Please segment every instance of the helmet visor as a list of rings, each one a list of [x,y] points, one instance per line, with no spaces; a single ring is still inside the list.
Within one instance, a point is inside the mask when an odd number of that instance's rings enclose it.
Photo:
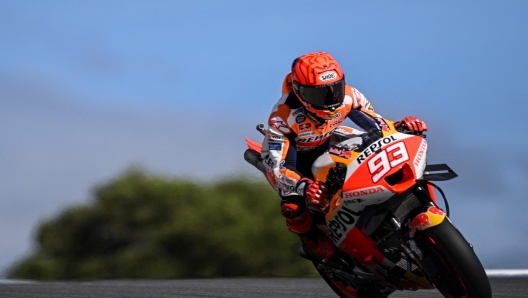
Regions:
[[[298,84],[298,95],[306,102],[310,104],[313,108],[323,110],[331,109],[335,109],[339,107],[343,103],[344,99],[345,91],[345,83],[344,79],[339,81],[328,85],[318,86],[305,86]]]

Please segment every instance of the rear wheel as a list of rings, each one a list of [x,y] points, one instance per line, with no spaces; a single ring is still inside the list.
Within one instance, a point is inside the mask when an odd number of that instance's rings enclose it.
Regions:
[[[440,225],[423,231],[416,239],[424,254],[423,264],[428,276],[431,281],[445,297],[492,298],[490,283],[482,265],[469,244],[449,220],[444,220]]]

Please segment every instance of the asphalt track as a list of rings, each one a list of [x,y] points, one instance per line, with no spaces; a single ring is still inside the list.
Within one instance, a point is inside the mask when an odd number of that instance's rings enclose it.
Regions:
[[[272,278],[268,279],[223,279],[179,280],[116,280],[73,282],[42,282],[0,281],[0,297],[25,298],[81,298],[117,297],[138,298],[191,297],[285,297],[293,298],[302,297],[337,297],[324,282],[321,278]],[[528,297],[528,278],[491,278],[493,297]],[[408,297],[442,297],[436,289],[429,291],[405,292],[396,292],[389,298]]]

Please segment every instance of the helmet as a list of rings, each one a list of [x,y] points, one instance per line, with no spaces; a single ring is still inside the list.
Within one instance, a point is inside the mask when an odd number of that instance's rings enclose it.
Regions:
[[[320,118],[327,120],[333,117],[337,108],[343,104],[345,93],[345,82],[344,75],[337,61],[329,54],[325,52],[314,52],[303,55],[295,60],[292,65],[292,82],[293,90],[307,111]]]

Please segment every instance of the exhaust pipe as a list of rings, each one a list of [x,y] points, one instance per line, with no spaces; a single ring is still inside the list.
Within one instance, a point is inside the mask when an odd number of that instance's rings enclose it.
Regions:
[[[247,149],[244,153],[244,158],[247,162],[255,167],[265,175],[266,175],[266,168],[262,161],[262,160],[258,153],[255,152],[249,149]]]

